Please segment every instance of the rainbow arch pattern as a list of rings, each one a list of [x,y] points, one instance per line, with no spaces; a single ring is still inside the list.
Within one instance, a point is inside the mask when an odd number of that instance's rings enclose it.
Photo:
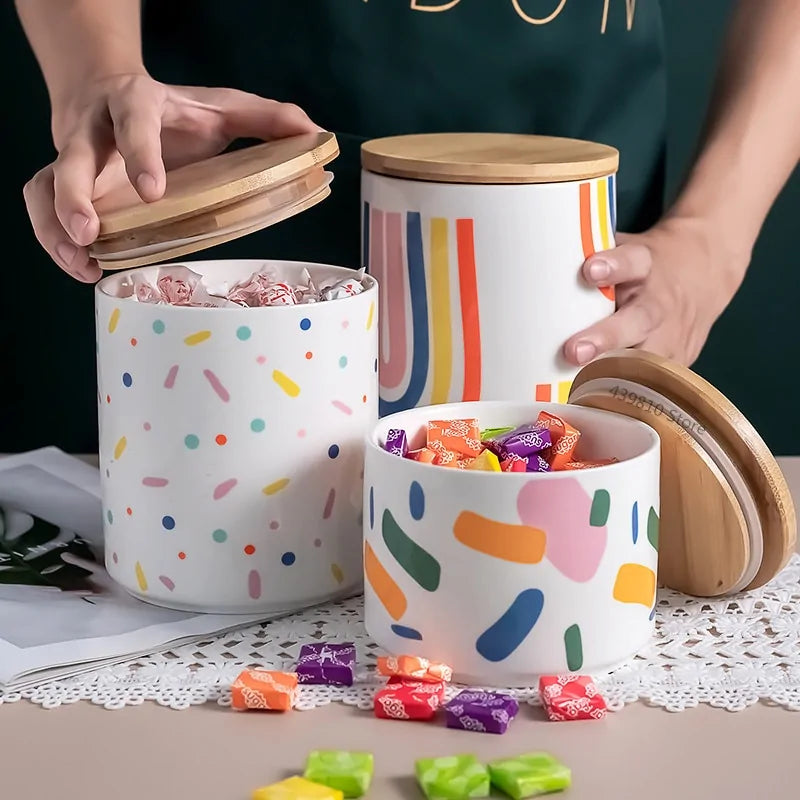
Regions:
[[[381,287],[382,324],[379,363],[380,388],[395,392],[406,383],[402,393],[394,400],[380,399],[380,416],[417,406],[429,385],[431,405],[451,400],[456,359],[463,360],[463,378],[462,401],[479,400],[481,395],[482,363],[480,325],[474,240],[474,220],[467,218],[450,219],[438,217],[423,220],[419,212],[385,212],[365,202],[363,206],[363,260]],[[426,239],[428,243],[429,281],[426,277]]]
[[[616,233],[616,182],[614,174],[604,178],[600,178],[593,182],[584,182],[579,185],[579,211],[581,242],[585,260],[597,252],[610,249],[614,246],[614,237]],[[601,287],[600,290],[610,301],[615,302],[615,292],[613,287]]]

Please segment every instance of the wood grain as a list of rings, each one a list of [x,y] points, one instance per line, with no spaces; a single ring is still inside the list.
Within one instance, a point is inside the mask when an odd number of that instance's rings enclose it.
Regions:
[[[610,175],[618,169],[619,153],[614,147],[580,140],[528,135],[475,133],[471,134],[423,134],[382,138],[369,141],[362,145],[362,166],[369,171],[395,177],[426,181],[479,184],[510,184],[549,183],[582,180]]]

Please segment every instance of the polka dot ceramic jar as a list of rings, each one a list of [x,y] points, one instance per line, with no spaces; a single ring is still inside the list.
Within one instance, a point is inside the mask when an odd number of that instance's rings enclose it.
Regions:
[[[147,304],[115,296],[131,272],[112,275],[99,283],[96,291],[100,443],[107,567],[112,577],[138,598],[172,608],[197,611],[241,613],[295,609],[358,591],[362,580],[360,540],[364,438],[377,420],[377,291],[375,281],[365,278],[366,291],[354,297],[310,305],[260,308],[201,308]],[[209,286],[239,281],[265,266],[300,272],[307,268],[316,282],[353,276],[351,271],[329,266],[255,261],[191,262]],[[158,267],[146,267],[137,272],[153,278]]]
[[[660,447],[658,434],[643,422],[606,411],[554,404],[483,402],[420,408],[383,418],[367,443],[364,511],[365,623],[370,636],[389,652],[425,656],[451,665],[458,680],[480,686],[531,686],[539,675],[578,671],[589,674],[610,669],[643,648],[653,631],[658,554]],[[534,421],[541,409],[562,416],[581,432],[581,457],[592,461],[616,456],[621,462],[584,470],[537,473],[501,473],[457,470],[423,463],[389,454],[382,446],[391,428],[406,430],[412,450],[424,445],[427,421],[477,418],[482,429],[515,426]]]

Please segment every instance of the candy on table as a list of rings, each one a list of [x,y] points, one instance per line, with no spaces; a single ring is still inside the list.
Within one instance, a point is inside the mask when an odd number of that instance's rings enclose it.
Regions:
[[[427,447],[437,453],[450,452],[469,457],[474,457],[480,454],[483,448],[480,439],[480,430],[476,419],[463,419],[461,420],[435,420],[427,422]]]
[[[426,721],[434,717],[441,701],[438,693],[425,692],[417,689],[415,685],[402,683],[387,686],[376,693],[374,700],[374,712],[376,717],[386,719]]]
[[[315,783],[300,777],[294,776],[275,784],[257,789],[252,793],[251,800],[343,800],[344,796],[342,791]]]
[[[574,461],[573,456],[580,437],[580,432],[557,416],[541,410],[537,419],[537,424],[548,429],[551,436],[552,446],[549,453],[549,462],[552,470],[562,469],[564,464]]]
[[[517,701],[513,697],[495,692],[473,691],[466,690],[459,693],[444,706],[446,718],[447,727],[471,731],[501,734],[505,733],[511,720],[517,715],[519,708]]]
[[[302,645],[296,668],[296,673],[301,684],[319,684],[349,686],[353,684],[356,655],[355,646],[351,643],[332,644],[324,643]]]
[[[467,800],[471,798],[489,798],[490,786],[489,770],[472,755],[459,755],[447,757],[421,759],[415,762],[415,771],[418,782],[428,800]]]
[[[497,472],[501,472],[501,467],[499,459],[494,453],[487,449],[478,456],[466,464],[466,469],[475,470]]]
[[[417,681],[399,676],[391,676],[387,682],[387,686],[392,687],[403,686],[413,688],[414,692],[418,694],[428,694],[435,695],[438,699],[440,704],[444,702],[445,694],[445,682],[435,683],[431,682]]]
[[[571,770],[549,754],[542,752],[531,752],[512,758],[499,759],[489,762],[488,767],[492,784],[514,800],[523,800],[544,794],[562,791],[571,786]]]
[[[357,798],[363,796],[368,790],[373,776],[374,760],[372,753],[341,751],[313,751],[308,755],[304,776],[307,780],[341,791],[346,798]]]
[[[390,677],[395,676],[416,681],[437,683],[442,682],[450,682],[452,678],[452,669],[448,665],[415,656],[405,655],[398,656],[380,656],[377,660],[377,670],[379,674]]]
[[[564,721],[592,719],[596,720],[603,719],[606,714],[606,703],[591,677],[567,675],[565,676],[541,676],[539,682],[539,692],[548,717],[552,721]]]
[[[231,687],[231,704],[233,709],[240,710],[260,710],[285,711],[292,708],[296,700],[297,694],[298,678],[296,674],[292,673],[252,669],[241,672]]]
[[[387,435],[385,446],[385,450],[394,455],[405,457],[409,454],[409,450],[406,432],[400,429],[390,429]]]

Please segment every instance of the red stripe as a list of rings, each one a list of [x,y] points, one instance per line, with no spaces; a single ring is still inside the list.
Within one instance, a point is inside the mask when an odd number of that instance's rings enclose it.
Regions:
[[[464,354],[464,378],[463,401],[480,400],[482,371],[481,356],[481,341],[474,242],[474,223],[472,219],[456,219],[456,230]]]
[[[595,253],[592,231],[591,208],[591,184],[587,183],[581,183],[579,189],[580,221],[581,239],[584,259],[587,259]],[[600,292],[610,301],[615,302],[615,291],[614,287],[598,287]]]
[[[551,384],[536,384],[535,397],[536,401],[541,402],[551,402]]]

